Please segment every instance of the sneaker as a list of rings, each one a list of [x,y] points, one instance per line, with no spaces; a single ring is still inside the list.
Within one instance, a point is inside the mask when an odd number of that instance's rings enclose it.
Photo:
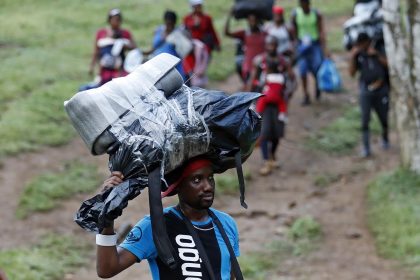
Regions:
[[[388,140],[382,140],[382,149],[385,150],[389,150],[390,148],[390,144]]]
[[[276,169],[280,168],[280,163],[274,160],[269,160],[268,163],[270,165],[271,169]]]
[[[369,150],[363,149],[360,155],[361,158],[365,159],[371,157],[372,154],[371,153]]]
[[[305,96],[301,103],[301,106],[309,106],[311,103],[310,97],[309,96]]]
[[[271,173],[272,169],[270,164],[269,161],[266,161],[263,166],[259,171],[260,175],[265,176],[269,175]]]
[[[318,89],[316,89],[316,93],[315,94],[317,102],[318,101],[320,101],[321,97],[321,91]]]

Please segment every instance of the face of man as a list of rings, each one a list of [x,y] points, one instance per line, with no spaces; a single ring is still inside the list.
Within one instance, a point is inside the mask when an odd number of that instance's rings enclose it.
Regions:
[[[117,15],[110,17],[109,22],[109,23],[112,29],[120,29],[121,23],[121,17],[118,15]]]
[[[198,5],[194,5],[192,8],[194,13],[202,13],[202,5],[200,4],[196,4]]]
[[[268,54],[268,55],[273,56],[275,56],[277,53],[277,43],[275,42],[267,42],[265,45],[265,49]]]
[[[175,28],[175,22],[173,20],[167,19],[165,21],[166,31],[168,32],[172,32]]]
[[[254,30],[258,28],[258,20],[256,15],[252,14],[251,13],[248,17],[248,21],[249,27],[252,29],[250,30]]]
[[[284,22],[284,18],[283,14],[275,13],[273,15],[273,19],[275,23],[279,24],[283,24]]]
[[[204,167],[192,173],[181,182],[178,188],[178,194],[180,202],[184,203],[195,209],[199,210],[208,209],[213,203],[215,191],[215,185],[213,169],[209,165],[208,167]]]
[[[310,1],[308,0],[300,0],[300,5],[301,7],[304,11],[306,13],[310,11]]]

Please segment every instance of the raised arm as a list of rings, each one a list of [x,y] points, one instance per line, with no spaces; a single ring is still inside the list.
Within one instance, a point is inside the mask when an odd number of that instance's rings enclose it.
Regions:
[[[121,248],[117,248],[116,244],[112,244],[111,242],[106,246],[97,245],[97,273],[100,278],[111,278],[132,265],[137,261],[136,257],[130,252]],[[113,172],[110,177],[106,180],[102,186],[104,189],[111,188],[119,184],[123,181],[123,176],[121,172]],[[112,223],[112,225],[104,229],[99,237],[103,240],[112,239],[111,236],[115,235],[114,226]],[[105,241],[99,242],[101,243]]]

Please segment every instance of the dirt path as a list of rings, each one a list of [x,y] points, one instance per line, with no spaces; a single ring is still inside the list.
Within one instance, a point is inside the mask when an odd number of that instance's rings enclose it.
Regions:
[[[280,148],[278,156],[282,164],[281,169],[264,179],[256,174],[261,163],[258,149],[244,166],[253,174],[253,179],[248,186],[246,199],[251,208],[246,211],[240,208],[239,199],[235,196],[216,197],[215,207],[228,212],[237,220],[240,233],[242,254],[249,252],[262,250],[266,244],[282,237],[279,233],[292,218],[305,215],[312,215],[322,224],[323,238],[318,250],[308,256],[300,258],[292,257],[286,261],[270,275],[271,279],[410,279],[392,262],[381,259],[376,254],[373,240],[366,225],[366,213],[365,190],[367,183],[379,172],[392,169],[398,164],[398,151],[394,149],[386,153],[379,153],[370,161],[357,161],[354,156],[338,157],[330,157],[320,152],[307,150],[302,143],[309,134],[340,115],[339,104],[356,102],[355,95],[324,96],[322,102],[307,108],[302,108],[298,105],[301,97],[298,91],[291,105],[290,122],[287,129],[287,135]],[[0,191],[0,215],[2,223],[2,240],[0,240],[0,249],[9,248],[19,245],[33,243],[43,234],[50,231],[75,234],[94,243],[94,237],[85,233],[72,222],[72,216],[82,200],[90,195],[80,195],[61,204],[60,207],[48,213],[31,215],[27,220],[16,220],[14,214],[20,194],[25,183],[35,176],[47,170],[56,170],[61,162],[76,158],[97,163],[104,177],[106,173],[106,157],[96,158],[90,156],[80,140],[75,140],[62,148],[47,148],[37,153],[28,154],[5,160],[0,175],[3,185]],[[143,193],[138,199],[131,202],[122,219],[134,223],[148,212],[147,193]],[[86,280],[97,279],[95,271],[95,257],[93,251],[89,260],[89,265],[72,274],[66,275],[66,279]],[[149,279],[147,264],[132,267],[114,279]],[[317,176],[327,173],[340,175],[341,180],[321,190],[313,185]],[[230,91],[237,89],[239,82],[234,76],[219,88]],[[351,92],[355,90],[354,82],[345,79],[346,88]],[[338,58],[338,64],[343,65],[342,58]],[[374,145],[375,152],[379,150],[378,145]]]

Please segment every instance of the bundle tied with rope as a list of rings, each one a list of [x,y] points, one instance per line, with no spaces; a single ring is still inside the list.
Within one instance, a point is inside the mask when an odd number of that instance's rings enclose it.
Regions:
[[[244,199],[244,182],[241,164],[250,156],[260,132],[260,116],[249,107],[261,95],[257,93],[240,93],[229,95],[222,92],[188,87],[183,84],[182,78],[174,67],[179,63],[179,59],[169,54],[161,54],[150,60],[125,77],[115,79],[98,88],[78,93],[65,103],[65,108],[73,125],[93,155],[109,154],[109,171],[121,171],[126,181],[83,202],[75,217],[75,221],[85,230],[98,233],[120,215],[130,200],[138,196],[145,187],[149,187],[149,199],[153,233],[153,237],[160,259],[170,267],[175,266],[172,250],[165,228],[161,196],[177,178],[176,174],[189,159],[199,156],[204,156],[212,161],[215,173],[221,173],[231,168],[237,168],[241,194],[241,204],[246,207]]]

